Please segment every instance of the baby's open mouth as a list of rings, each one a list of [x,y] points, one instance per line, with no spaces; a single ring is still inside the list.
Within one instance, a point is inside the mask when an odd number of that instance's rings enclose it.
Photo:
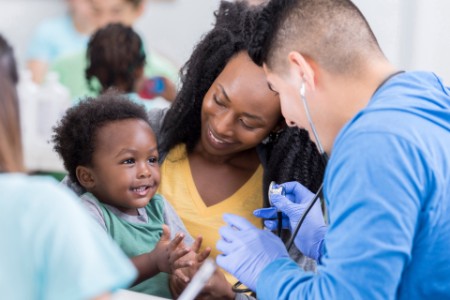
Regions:
[[[148,190],[151,187],[148,185],[143,185],[145,186],[140,186],[135,188],[131,188],[131,191],[141,196],[145,196],[146,195]]]

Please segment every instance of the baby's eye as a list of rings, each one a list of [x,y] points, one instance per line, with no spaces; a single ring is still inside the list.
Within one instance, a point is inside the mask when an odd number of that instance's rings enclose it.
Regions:
[[[157,164],[158,162],[158,158],[156,157],[150,157],[148,160],[149,163],[153,164]]]
[[[126,164],[131,164],[135,163],[135,160],[132,158],[130,158],[125,160],[121,163]]]

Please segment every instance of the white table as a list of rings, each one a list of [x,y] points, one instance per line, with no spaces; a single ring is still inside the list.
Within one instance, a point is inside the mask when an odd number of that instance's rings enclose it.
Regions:
[[[168,300],[165,298],[163,298],[155,296],[139,293],[127,290],[119,290],[119,291],[113,294],[111,298],[113,300]]]

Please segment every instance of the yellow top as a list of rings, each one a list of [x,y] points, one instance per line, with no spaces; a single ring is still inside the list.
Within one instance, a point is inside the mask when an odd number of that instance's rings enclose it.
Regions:
[[[263,169],[261,164],[248,181],[231,196],[223,201],[209,207],[205,205],[196,188],[192,175],[184,143],[180,144],[172,149],[168,154],[161,167],[161,182],[158,191],[161,194],[170,202],[190,233],[194,238],[200,235],[203,237],[202,247],[210,246],[212,248],[211,257],[214,258],[221,253],[215,248],[216,244],[219,239],[219,228],[225,225],[222,216],[225,212],[239,215],[247,219],[259,228],[262,228],[262,223],[260,219],[253,216],[253,211],[263,205],[262,187]],[[230,274],[226,274],[227,280],[233,284],[237,281]]]

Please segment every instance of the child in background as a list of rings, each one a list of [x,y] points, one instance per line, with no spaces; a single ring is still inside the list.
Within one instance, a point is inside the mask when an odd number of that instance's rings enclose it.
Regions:
[[[166,221],[177,216],[170,212],[162,196],[155,194],[160,182],[157,142],[143,107],[131,102],[125,97],[113,92],[108,92],[96,98],[89,98],[70,108],[56,128],[53,138],[54,148],[61,157],[72,181],[78,183],[86,192],[80,196],[83,202],[93,216],[103,228],[119,245],[135,265],[139,273],[136,283],[132,290],[162,297],[171,298],[168,283],[168,274],[179,268],[190,266],[194,263],[191,253],[182,242],[184,235],[187,244],[191,244],[192,240],[179,219],[174,221]],[[170,224],[170,229],[185,232],[177,234],[171,242],[169,229],[164,223]],[[199,237],[191,248],[196,252],[202,243]],[[210,249],[199,254],[201,261],[209,255]]]
[[[34,82],[41,84],[44,80],[46,74],[49,67],[55,59],[81,51],[85,51],[89,37],[96,27],[91,0],[64,0],[67,4],[68,9],[67,14],[46,20],[39,24],[30,43],[27,53],[27,66],[32,73]]]
[[[142,41],[138,34],[130,27],[117,23],[110,24],[94,33],[89,42],[87,52],[88,65],[86,71],[86,78],[92,90],[98,93],[103,92],[112,87],[123,93],[127,93],[129,98],[139,104],[143,104],[147,110],[157,107],[167,107],[170,103],[162,99],[158,100],[142,100],[136,92],[145,80],[144,77],[144,69],[146,56]],[[158,94],[166,99],[173,99],[175,95],[168,95],[169,89],[156,90],[159,86],[155,85],[155,95]],[[171,84],[168,81],[164,81],[163,85]]]
[[[149,1],[145,0],[89,0],[94,14],[94,18],[96,25],[96,30],[102,28],[111,23],[120,23],[126,26],[132,27],[145,11],[146,6]],[[84,76],[87,65],[85,50],[80,52],[57,60],[52,65],[52,70],[59,74],[61,83],[69,89],[73,99],[78,99],[87,95],[92,95]],[[150,54],[147,56],[144,71],[146,78],[160,77],[164,77],[166,82],[165,89],[167,91],[166,100],[171,101],[175,98],[176,88],[174,83],[178,81],[178,66],[176,66],[164,56],[160,54],[152,47],[146,52]]]

